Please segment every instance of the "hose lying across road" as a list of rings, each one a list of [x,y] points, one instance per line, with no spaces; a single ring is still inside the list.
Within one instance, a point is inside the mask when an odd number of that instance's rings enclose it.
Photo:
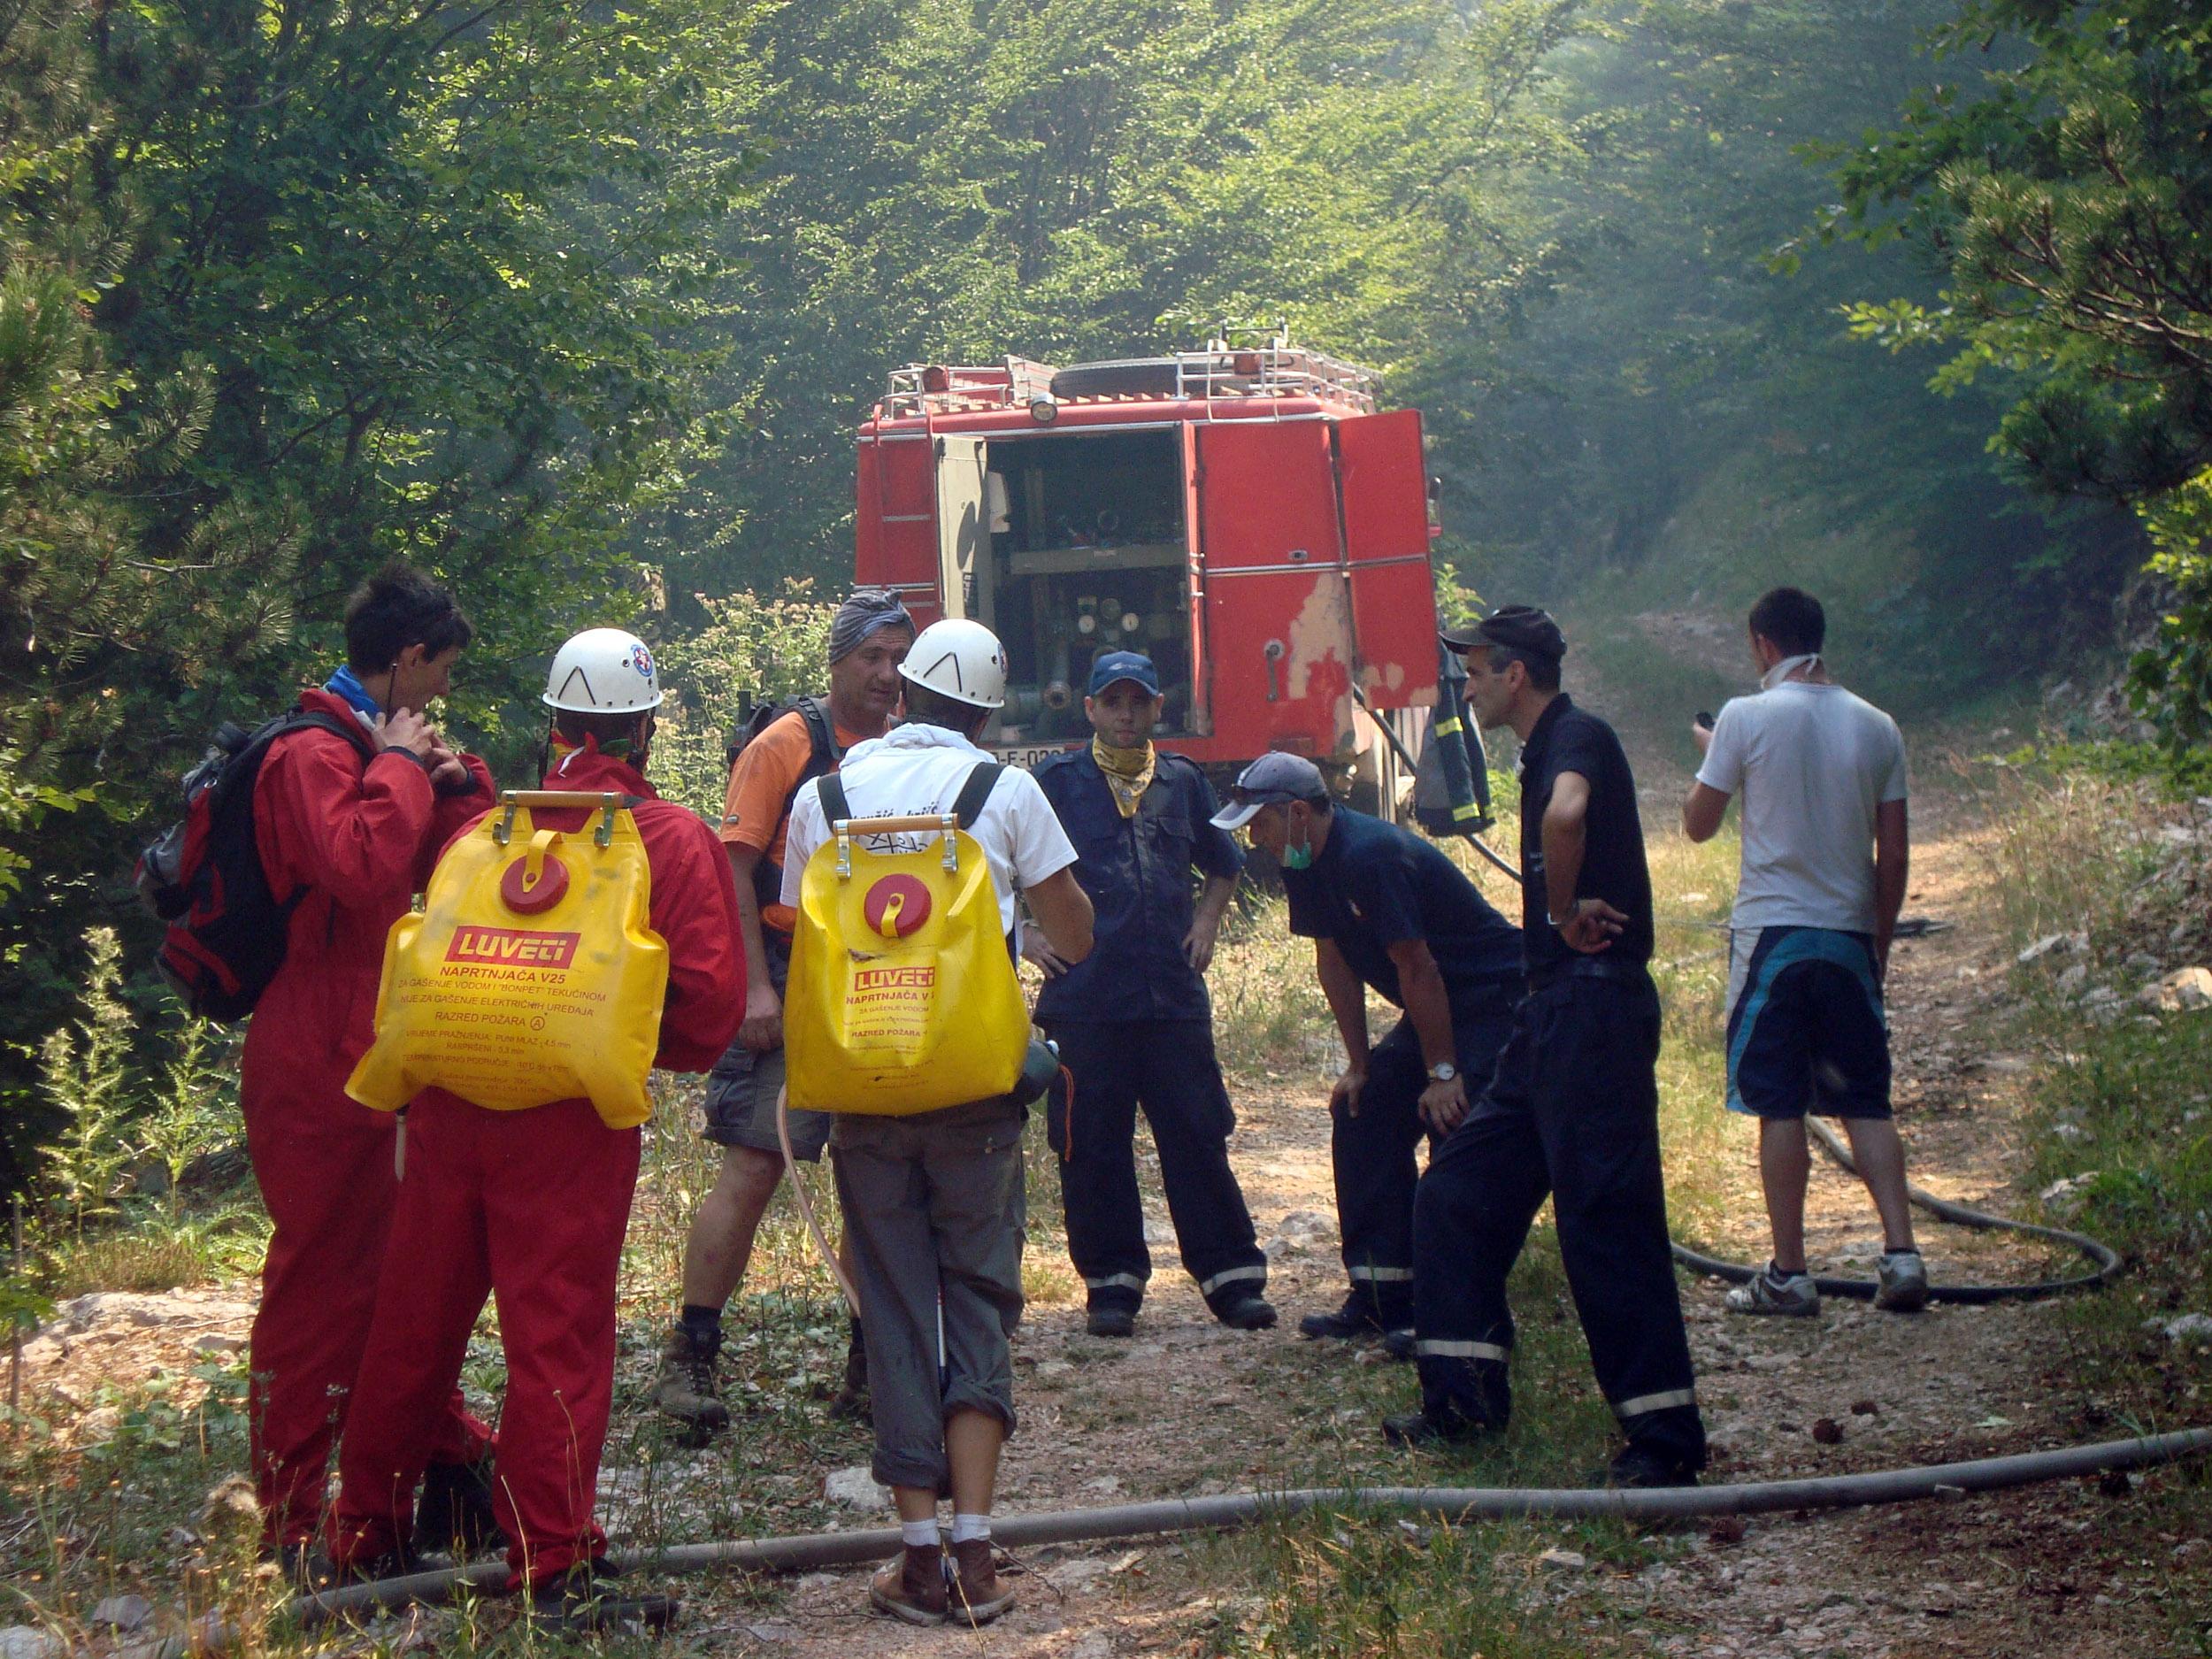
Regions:
[[[2078,1249],[2096,1264],[2093,1271],[2071,1277],[2016,1285],[1933,1284],[1929,1291],[1931,1301],[1972,1305],[2039,1299],[2073,1291],[2100,1289],[2116,1278],[2123,1266],[2118,1254],[2105,1244],[2085,1234],[1991,1214],[1939,1198],[1917,1187],[1907,1187],[1912,1204],[1945,1222],[1980,1230],[2001,1229],[2037,1236]],[[1673,1242],[1673,1258],[1693,1271],[1737,1283],[1748,1282],[1763,1269],[1707,1256]],[[1878,1289],[1875,1280],[1816,1274],[1814,1283],[1823,1294],[1870,1300]],[[1825,1124],[1808,1117],[1808,1127],[1824,1148],[1847,1172],[1858,1173],[1844,1141]]]
[[[2158,1465],[2212,1451],[2212,1429],[2193,1429],[2055,1450],[1849,1475],[1663,1490],[1369,1487],[1256,1492],[994,1518],[995,1540],[1013,1548],[1226,1528],[1317,1509],[1348,1507],[1409,1510],[1456,1522],[1533,1517],[1649,1521],[1843,1508],[1938,1498]],[[855,1565],[890,1557],[902,1547],[897,1528],[688,1544],[616,1555],[616,1565],[673,1574],[721,1568],[756,1571],[787,1571]],[[487,1591],[504,1583],[505,1563],[485,1561],[462,1569],[423,1573],[297,1597],[288,1605],[290,1617],[305,1624],[448,1601],[465,1586]],[[219,1626],[145,1647],[133,1659],[177,1659],[187,1651],[219,1652],[236,1638],[229,1626]]]

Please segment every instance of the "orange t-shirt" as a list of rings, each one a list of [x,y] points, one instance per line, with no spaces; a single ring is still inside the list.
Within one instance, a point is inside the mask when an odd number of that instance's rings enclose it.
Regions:
[[[813,756],[812,740],[804,717],[795,710],[776,719],[741,751],[731,770],[719,836],[725,843],[749,848],[780,868],[784,859],[787,834],[784,805]],[[795,915],[791,908],[779,903],[762,907],[763,924],[787,935],[795,926]],[[833,722],[835,745],[841,753],[864,739]]]

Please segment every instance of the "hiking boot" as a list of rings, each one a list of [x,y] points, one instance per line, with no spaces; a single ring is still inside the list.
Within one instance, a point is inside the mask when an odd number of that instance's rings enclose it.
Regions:
[[[1417,1357],[1417,1337],[1415,1330],[1409,1326],[1386,1331],[1381,1346],[1391,1359],[1402,1362],[1412,1362]]]
[[[586,1633],[603,1632],[658,1633],[673,1623],[681,1605],[673,1595],[646,1592],[625,1595],[612,1587],[620,1574],[603,1558],[595,1558],[532,1586],[526,1617],[538,1630],[549,1632]]]
[[[1386,1417],[1381,1424],[1382,1435],[1390,1444],[1413,1449],[1472,1445],[1496,1431],[1495,1425],[1450,1408],[1432,1409],[1425,1406],[1420,1411]]]
[[[411,1548],[419,1554],[449,1553],[456,1562],[505,1548],[507,1539],[495,1515],[493,1460],[488,1455],[472,1463],[435,1462],[427,1466],[417,1507]]]
[[[1728,1310],[1734,1313],[1792,1317],[1811,1317],[1819,1313],[1820,1294],[1810,1276],[1805,1272],[1783,1273],[1771,1263],[1751,1279],[1728,1291],[1725,1300]]]
[[[1606,1484],[1616,1489],[1640,1489],[1695,1486],[1698,1483],[1697,1471],[1679,1457],[1632,1441],[1614,1457],[1607,1471]]]
[[[1300,1320],[1300,1333],[1310,1339],[1361,1340],[1372,1337],[1406,1321],[1395,1320],[1386,1321],[1377,1311],[1372,1297],[1356,1289],[1348,1294],[1340,1308],[1330,1313],[1307,1315]]]
[[[872,1416],[869,1394],[869,1378],[865,1346],[857,1323],[852,1326],[841,1386],[828,1407],[827,1414],[830,1419],[867,1421]]]
[[[1261,1294],[1252,1293],[1220,1307],[1215,1314],[1218,1322],[1226,1327],[1244,1331],[1261,1331],[1273,1328],[1278,1323],[1278,1311]]]
[[[278,1556],[283,1579],[299,1594],[312,1596],[344,1586],[369,1584],[407,1576],[419,1570],[413,1552],[403,1547],[337,1563],[318,1543],[304,1541],[283,1545]]]
[[[1137,1310],[1134,1307],[1118,1302],[1091,1304],[1087,1311],[1087,1331],[1091,1336],[1107,1338],[1127,1338],[1132,1336]]]
[[[949,1594],[950,1617],[978,1626],[994,1620],[1012,1606],[1015,1593],[997,1573],[991,1540],[984,1537],[954,1543],[951,1548],[956,1571]]]
[[[726,1426],[731,1417],[727,1408],[719,1398],[716,1377],[717,1348],[696,1343],[681,1325],[672,1326],[663,1351],[651,1396],[661,1412],[703,1436],[710,1436]]]
[[[1924,1308],[1930,1297],[1929,1282],[1924,1260],[1917,1250],[1886,1251],[1878,1259],[1878,1291],[1874,1300],[1877,1309],[1900,1312],[1916,1312]]]
[[[901,1555],[872,1576],[869,1597],[872,1607],[908,1624],[921,1626],[940,1625],[946,1621],[949,1600],[943,1550],[937,1545],[903,1548]]]

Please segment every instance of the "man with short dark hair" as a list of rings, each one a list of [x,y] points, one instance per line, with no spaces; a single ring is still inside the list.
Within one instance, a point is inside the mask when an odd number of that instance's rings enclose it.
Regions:
[[[1629,1439],[1609,1474],[1621,1486],[1694,1485],[1707,1454],[1670,1250],[1656,1118],[1660,1002],[1647,968],[1654,941],[1651,895],[1632,777],[1617,736],[1559,689],[1565,640],[1548,613],[1511,605],[1441,639],[1468,664],[1468,707],[1486,730],[1509,725],[1521,739],[1521,842],[1528,987],[1487,1090],[1431,1161],[1415,1209],[1416,1341],[1423,1409],[1384,1420],[1385,1436],[1401,1445],[1464,1440],[1504,1429],[1509,1409],[1508,1363],[1515,1330],[1505,1286],[1539,1207],[1553,1199],[1560,1251],[1600,1385]]]
[[[423,885],[443,841],[493,799],[484,764],[446,745],[424,710],[449,690],[450,671],[473,631],[446,588],[412,568],[394,565],[360,586],[346,606],[347,661],[298,705],[358,735],[308,726],[276,739],[259,770],[252,803],[257,846],[273,895],[289,906],[285,960],[256,1006],[242,1054],[240,1096],[250,1156],[272,1225],[251,1340],[250,1454],[268,1548],[297,1566],[321,1519],[329,1452],[344,1419],[367,1330],[396,1192],[393,1120],[348,1098],[343,1084],[369,1045],[386,936]],[[439,1548],[458,1532],[474,1542],[490,1525],[483,1473],[490,1437],[450,1390],[435,1425],[425,1531]]]
[[[1025,952],[1047,974],[1033,1015],[1056,1042],[1071,1086],[1050,1110],[1050,1143],[1058,1155],[1070,1255],[1087,1288],[1088,1333],[1113,1338],[1130,1335],[1151,1272],[1132,1147],[1140,1103],[1151,1127],[1181,1260],[1217,1320],[1236,1329],[1270,1329],[1278,1317],[1263,1295],[1268,1270],[1225,1147],[1235,1120],[1215,1049],[1204,973],[1243,861],[1229,834],[1210,824],[1218,804],[1202,771],[1187,758],[1156,750],[1150,736],[1164,705],[1154,663],[1139,652],[1109,651],[1093,664],[1084,706],[1095,733],[1091,744],[1041,761],[1033,773],[1080,856],[1074,874],[1096,911],[1094,949],[1083,964],[1066,964],[1033,929]]]
[[[1520,937],[1440,849],[1408,830],[1333,803],[1317,767],[1302,757],[1277,751],[1244,768],[1216,826],[1247,828],[1252,842],[1281,862],[1292,933],[1315,940],[1316,970],[1345,1047],[1348,1067],[1331,1092],[1332,1154],[1348,1293],[1339,1310],[1302,1318],[1300,1331],[1310,1338],[1354,1339],[1404,1331],[1412,1322],[1417,1153],[1425,1137],[1432,1149],[1459,1123],[1504,1041],[1519,980]],[[1380,1042],[1370,1047],[1365,994],[1370,987],[1403,1010],[1403,1017]]]
[[[1886,1230],[1876,1305],[1893,1311],[1916,1311],[1928,1299],[1927,1274],[1913,1237],[1901,1143],[1892,1118],[1890,1061],[1882,995],[1890,945],[1909,879],[1906,749],[1893,720],[1831,680],[1824,666],[1825,612],[1814,596],[1786,586],[1763,595],[1748,616],[1749,647],[1762,679],[1758,694],[1728,702],[1714,726],[1693,726],[1705,758],[1682,810],[1686,835],[1702,842],[1719,831],[1731,796],[1742,790],[1741,871],[1732,917],[1727,1025],[1727,1107],[1759,1118],[1761,1171],[1774,1249],[1766,1271],[1727,1295],[1733,1312],[1811,1316],[1820,1302],[1805,1256],[1803,1208],[1810,1163],[1804,1119],[1809,1110],[1840,1117]]]
[[[709,1074],[705,1136],[723,1148],[718,1177],[694,1219],[685,1247],[680,1312],[664,1343],[653,1396],[662,1411],[705,1436],[726,1425],[729,1415],[716,1382],[724,1310],[743,1279],[757,1227],[784,1174],[774,1108],[785,1079],[781,998],[789,968],[793,916],[780,896],[791,803],[805,783],[836,768],[852,746],[888,731],[900,703],[899,665],[914,637],[914,621],[895,593],[857,589],[837,609],[828,634],[828,695],[802,700],[743,746],[732,765],[721,833],[735,879],[748,985],[746,1015],[734,1040]],[[787,1114],[794,1156],[818,1162],[831,1131],[829,1115],[802,1110]],[[865,1387],[864,1351],[856,1323],[849,1346],[844,1386],[831,1411],[841,1417],[857,1410]]]

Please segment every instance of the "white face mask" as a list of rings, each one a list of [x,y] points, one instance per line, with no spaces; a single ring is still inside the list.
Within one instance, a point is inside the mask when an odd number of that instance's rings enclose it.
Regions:
[[[1770,689],[1785,681],[1793,672],[1801,667],[1820,664],[1822,655],[1816,651],[1786,657],[1777,663],[1763,674],[1760,682],[1762,690]]]

